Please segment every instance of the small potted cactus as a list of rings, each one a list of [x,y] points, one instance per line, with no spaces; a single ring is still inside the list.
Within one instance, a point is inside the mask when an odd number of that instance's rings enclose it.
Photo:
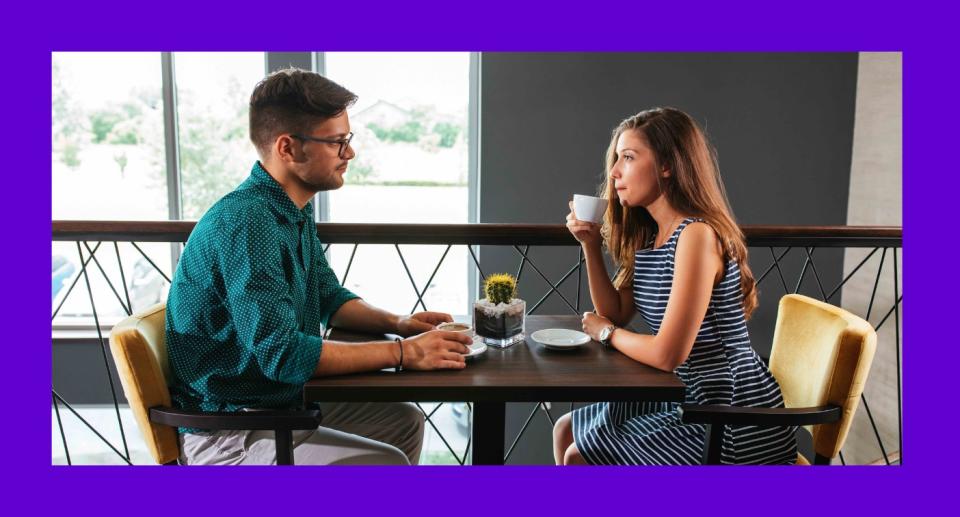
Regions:
[[[473,325],[476,335],[481,338],[486,345],[501,348],[505,348],[524,340],[524,319],[526,306],[525,301],[516,297],[516,279],[508,274],[493,274],[486,278],[484,284],[484,291],[487,297],[474,302]]]

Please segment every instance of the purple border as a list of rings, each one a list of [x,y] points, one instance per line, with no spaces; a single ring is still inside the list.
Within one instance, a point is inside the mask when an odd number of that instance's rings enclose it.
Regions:
[[[912,323],[905,330],[924,353],[904,350],[906,465],[896,468],[799,469],[795,468],[612,468],[562,469],[539,467],[482,468],[184,469],[50,466],[49,397],[50,364],[44,290],[32,288],[45,280],[49,254],[50,174],[50,50],[512,50],[565,51],[614,50],[735,50],[739,51],[896,50],[904,51],[904,213],[910,260],[903,277],[911,279],[921,264],[944,264],[942,252],[923,260],[934,246],[923,246],[952,226],[931,221],[949,221],[928,195],[935,191],[954,191],[933,175],[952,177],[957,165],[936,151],[956,147],[947,141],[956,117],[954,56],[941,46],[957,34],[945,12],[904,13],[874,2],[848,6],[837,2],[812,2],[802,10],[761,1],[732,10],[721,2],[685,3],[675,12],[634,2],[535,7],[517,2],[464,6],[448,1],[431,8],[398,2],[390,6],[306,3],[209,6],[196,2],[134,4],[117,2],[115,8],[46,4],[41,14],[14,6],[5,34],[11,62],[4,87],[14,113],[7,115],[4,131],[8,147],[8,210],[18,248],[3,260],[25,274],[10,275],[12,295],[2,301],[13,337],[8,342],[8,390],[18,423],[7,420],[8,438],[4,463],[17,480],[17,501],[40,512],[53,506],[64,511],[79,505],[110,511],[181,513],[214,510],[274,513],[281,510],[348,515],[357,511],[419,513],[426,507],[459,514],[485,513],[499,507],[519,512],[586,512],[673,510],[810,512],[828,504],[829,511],[896,510],[933,505],[943,496],[956,454],[950,454],[953,415],[941,416],[939,382],[955,369],[957,354],[948,330],[923,317],[935,310],[939,292],[958,292],[954,278],[939,274],[937,285],[909,284],[916,293],[903,310]],[[272,14],[287,21],[270,28],[261,25]]]

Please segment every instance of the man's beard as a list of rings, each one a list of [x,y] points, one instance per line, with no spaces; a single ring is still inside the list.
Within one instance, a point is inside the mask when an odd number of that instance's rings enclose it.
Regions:
[[[318,179],[305,180],[301,178],[301,182],[310,190],[316,192],[335,190],[340,188],[343,184],[342,176],[337,170],[332,175],[328,175]]]

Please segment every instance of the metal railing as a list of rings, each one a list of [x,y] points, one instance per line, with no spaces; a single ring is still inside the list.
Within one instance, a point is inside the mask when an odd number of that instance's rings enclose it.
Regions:
[[[895,329],[897,412],[897,451],[889,451],[881,436],[865,395],[861,399],[884,463],[899,462],[902,450],[901,367],[900,307],[902,300],[899,276],[899,253],[902,249],[902,229],[898,227],[801,226],[744,226],[753,265],[758,285],[772,282],[786,293],[801,292],[805,279],[814,278],[816,287],[806,294],[830,303],[852,277],[866,273],[864,266],[879,253],[869,304],[863,317],[879,330],[892,319]],[[317,223],[318,234],[327,252],[332,245],[353,246],[340,283],[346,281],[360,245],[391,244],[396,251],[415,295],[411,312],[420,307],[427,311],[424,296],[452,246],[465,245],[482,279],[485,275],[475,249],[477,245],[511,247],[519,260],[516,275],[519,281],[527,267],[545,284],[546,289],[528,309],[527,314],[537,312],[550,297],[556,295],[573,314],[580,314],[583,255],[579,252],[575,263],[554,282],[530,257],[530,248],[534,246],[563,246],[580,248],[563,225],[478,224],[444,225],[410,224],[347,224]],[[82,278],[87,289],[103,361],[109,373],[106,335],[99,319],[90,281],[91,271],[102,276],[126,314],[133,311],[119,248],[119,243],[127,243],[169,282],[169,278],[147,255],[139,244],[147,242],[186,243],[195,222],[89,221],[53,221],[53,241],[75,242],[80,265],[54,312],[53,319]],[[825,286],[814,256],[820,248],[863,249],[871,251],[836,286]],[[108,382],[121,436],[123,453],[77,413],[63,396],[53,389],[53,405],[67,461],[71,464],[67,438],[60,420],[60,405],[69,410],[115,453],[127,463],[131,463],[114,383],[108,372]],[[400,248],[404,244],[447,246],[427,281],[419,286]],[[880,279],[887,262],[892,262],[893,305],[872,322]],[[546,401],[535,404],[506,453],[505,461],[510,457],[536,415],[543,414],[553,426],[555,420]],[[461,454],[457,454],[431,419],[441,406],[437,406],[429,413],[423,410],[428,423],[439,436],[457,463],[464,464],[469,460],[470,441]],[[97,255],[104,249],[113,252],[120,276],[112,281]],[[796,283],[787,281],[790,271],[784,262],[798,255],[802,262]],[[577,279],[576,298],[571,300],[559,290],[574,275]],[[766,268],[757,268],[761,255],[771,257]],[[532,300],[527,291],[521,297]],[[115,283],[123,287],[122,294]],[[846,463],[841,451],[841,462]]]

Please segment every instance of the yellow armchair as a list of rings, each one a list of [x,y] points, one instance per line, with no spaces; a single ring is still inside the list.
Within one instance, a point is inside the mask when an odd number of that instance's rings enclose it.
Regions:
[[[860,399],[876,349],[876,333],[869,323],[841,308],[798,294],[788,294],[780,301],[769,366],[781,387],[785,408],[760,408],[683,405],[681,409],[683,422],[705,424],[707,428],[704,455],[704,464],[719,464],[723,425],[777,426],[807,426],[813,437],[815,464],[829,464],[838,454],[846,438]],[[798,464],[810,464],[802,455],[798,455]]]
[[[170,374],[165,338],[165,304],[160,304],[126,318],[113,327],[110,336],[110,347],[119,375],[124,392],[150,453],[158,464],[176,465],[180,450],[176,427],[185,427],[216,430],[274,430],[276,434],[277,463],[293,465],[292,431],[314,429],[320,425],[321,416],[318,410],[297,411],[207,412],[183,411],[172,407],[167,380]]]

